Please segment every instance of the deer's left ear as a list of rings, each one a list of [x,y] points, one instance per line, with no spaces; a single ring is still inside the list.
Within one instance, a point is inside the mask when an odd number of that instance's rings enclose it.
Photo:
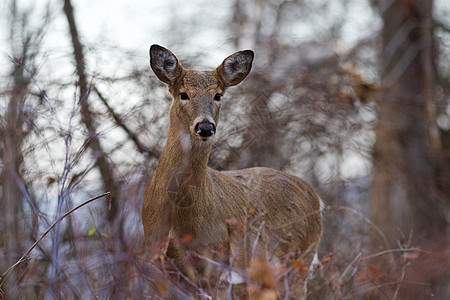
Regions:
[[[233,54],[227,57],[220,66],[216,68],[218,75],[223,79],[227,86],[233,86],[239,84],[249,73],[251,69],[254,56],[254,52],[250,50],[245,50]]]

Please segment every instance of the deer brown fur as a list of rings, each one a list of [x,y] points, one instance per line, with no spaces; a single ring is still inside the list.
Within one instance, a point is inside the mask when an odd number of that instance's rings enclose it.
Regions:
[[[284,262],[289,253],[308,267],[316,250],[321,236],[322,226],[319,197],[310,185],[298,177],[268,168],[254,168],[219,172],[207,166],[213,138],[219,119],[220,99],[225,93],[225,89],[242,81],[250,71],[254,53],[249,50],[238,52],[226,58],[219,67],[211,71],[197,71],[184,69],[175,56],[169,50],[154,44],[150,49],[151,67],[159,79],[167,84],[173,99],[171,107],[168,137],[157,167],[148,184],[144,195],[142,215],[146,245],[167,249],[167,256],[174,258],[178,268],[192,280],[197,281],[204,279],[217,284],[220,277],[220,269],[211,266],[203,257],[218,259],[217,253],[229,248],[236,261],[235,266],[244,270],[250,264],[254,242],[258,238],[256,250],[277,257]],[[230,236],[230,220],[246,225],[252,217],[255,224]],[[182,243],[184,237],[190,237],[188,242]],[[164,242],[170,240],[168,247],[164,247]],[[198,254],[197,258],[188,254]]]

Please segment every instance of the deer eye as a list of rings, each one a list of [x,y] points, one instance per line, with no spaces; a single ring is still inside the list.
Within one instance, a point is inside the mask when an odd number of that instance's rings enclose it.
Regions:
[[[222,95],[218,93],[216,93],[214,97],[214,100],[219,101],[221,100]]]
[[[179,94],[181,100],[189,100],[189,97],[187,93],[183,92]]]

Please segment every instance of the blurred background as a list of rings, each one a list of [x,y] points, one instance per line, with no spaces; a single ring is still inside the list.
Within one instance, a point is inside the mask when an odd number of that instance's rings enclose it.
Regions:
[[[251,49],[256,53],[252,71],[242,84],[229,90],[223,100],[220,124],[209,162],[214,169],[225,170],[257,166],[267,166],[294,174],[311,182],[324,200],[324,234],[319,250],[323,266],[309,285],[309,299],[409,299],[446,299],[450,293],[449,238],[450,172],[450,2],[442,0],[258,0],[208,1],[4,0],[0,5],[0,275],[17,261],[52,223],[73,207],[108,190],[113,197],[98,199],[74,212],[57,224],[31,252],[29,257],[1,280],[0,299],[57,299],[65,297],[72,299],[142,299],[166,291],[156,283],[154,270],[146,264],[140,213],[143,190],[156,165],[166,138],[170,100],[166,88],[150,70],[148,51],[151,44],[158,43],[174,52],[186,68],[215,69],[227,55],[242,49]]]

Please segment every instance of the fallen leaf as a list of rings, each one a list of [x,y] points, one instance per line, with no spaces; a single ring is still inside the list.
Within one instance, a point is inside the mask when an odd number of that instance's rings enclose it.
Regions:
[[[366,271],[362,271],[358,273],[356,277],[357,280],[360,281],[364,281],[368,279],[367,273]]]
[[[96,227],[95,226],[91,228],[88,232],[88,236],[92,236],[96,231]]]
[[[297,260],[296,259],[293,263],[294,267],[303,272],[308,270],[308,267],[304,265],[301,261]]]
[[[159,281],[155,281],[154,283],[156,288],[161,295],[164,296],[167,294],[168,290],[168,288],[165,283],[163,283]]]
[[[326,255],[322,258],[322,259],[320,263],[323,265],[329,262],[331,259],[333,255],[334,254],[328,254]]]
[[[186,236],[185,234],[181,240],[182,242],[187,243],[193,240],[193,235],[189,234],[186,234]]]
[[[375,266],[370,264],[369,266],[368,264],[368,269],[372,275],[376,277],[380,277],[381,276],[381,272],[379,268]]]

